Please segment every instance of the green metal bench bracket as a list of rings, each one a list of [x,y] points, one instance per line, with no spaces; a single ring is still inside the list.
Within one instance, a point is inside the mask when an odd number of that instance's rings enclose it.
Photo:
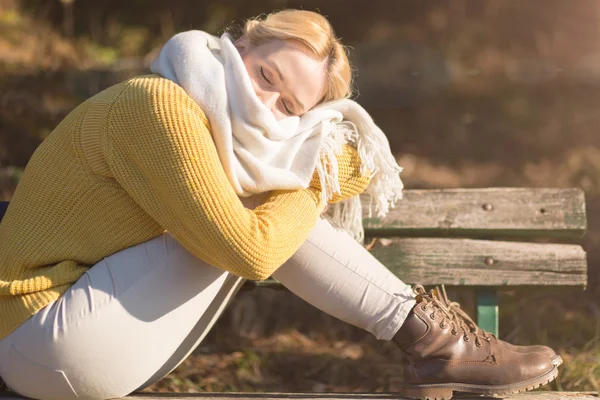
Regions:
[[[498,306],[498,301],[496,292],[488,289],[477,290],[477,322],[479,327],[489,332],[494,334],[498,337],[499,333]]]

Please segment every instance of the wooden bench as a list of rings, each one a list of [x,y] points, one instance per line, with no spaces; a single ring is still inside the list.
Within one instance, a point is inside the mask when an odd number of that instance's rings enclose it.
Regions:
[[[584,235],[586,228],[585,198],[582,189],[489,188],[478,189],[405,190],[404,197],[385,219],[364,218],[367,243],[371,237],[377,240],[371,251],[384,264],[405,282],[415,284],[472,287],[476,292],[477,321],[482,329],[498,334],[498,311],[497,288],[509,286],[568,286],[584,288],[587,282],[587,264],[585,251],[576,242]],[[278,286],[279,282],[268,280],[263,282],[250,282],[255,287]],[[8,202],[0,202],[0,220],[8,206]],[[540,243],[541,240],[552,241],[552,243]]]
[[[584,192],[578,189],[491,188],[477,189],[405,190],[403,199],[385,219],[364,217],[366,240],[377,239],[371,252],[392,271],[407,283],[472,287],[477,293],[476,302],[478,323],[484,329],[498,334],[498,303],[496,289],[509,286],[567,286],[585,288],[587,281],[587,264],[585,251],[576,242],[585,234],[586,218]],[[141,393],[130,396],[141,400],[164,398],[220,400],[239,400],[336,399],[340,400],[397,399],[396,395],[376,394],[299,394],[219,393],[193,394]],[[534,392],[507,397],[514,400],[592,400],[597,397],[597,393],[553,392]],[[261,282],[248,282],[253,287],[281,287],[274,279]],[[0,391],[0,399],[7,400],[20,397]],[[0,221],[8,206],[8,202],[0,202]],[[481,397],[464,395],[454,398],[475,399]]]
[[[587,281],[587,267],[586,252],[576,243],[586,232],[586,215],[584,192],[579,189],[488,188],[477,189],[405,190],[403,198],[385,219],[364,217],[366,241],[377,239],[371,253],[405,282],[413,284],[471,287],[475,293],[477,321],[481,328],[499,335],[497,289],[509,286],[567,286],[585,288]],[[273,279],[262,282],[248,282],[251,286],[276,287],[280,284]]]

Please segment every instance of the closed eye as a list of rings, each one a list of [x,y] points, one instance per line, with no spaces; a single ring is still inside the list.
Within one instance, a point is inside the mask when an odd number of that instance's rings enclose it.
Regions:
[[[267,83],[272,84],[271,82],[266,76],[264,72],[264,70],[262,66],[260,68],[260,73],[262,77]]]
[[[284,108],[285,112],[289,115],[294,115],[294,114],[288,107],[285,101],[283,101],[281,102]]]

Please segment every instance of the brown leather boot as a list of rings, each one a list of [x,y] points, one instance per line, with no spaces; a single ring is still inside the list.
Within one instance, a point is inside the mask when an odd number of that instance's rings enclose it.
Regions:
[[[550,359],[553,365],[559,366],[564,362],[561,356],[556,354],[554,350],[547,346],[540,345],[526,346],[517,346],[504,341],[500,341],[495,335],[486,331],[480,329],[475,323],[461,308],[459,303],[450,301],[447,296],[444,286],[442,284],[441,288],[436,288],[435,294],[448,310],[448,311],[454,315],[455,320],[462,319],[465,323],[475,335],[481,335],[485,338],[504,346],[506,346],[509,350],[522,353],[541,353]]]
[[[480,330],[473,331],[463,318],[458,318],[444,303],[434,291],[426,292],[422,286],[418,285],[413,288],[417,296],[417,303],[401,328],[393,339],[404,353],[404,378],[403,395],[407,397],[426,399],[450,399],[454,391],[469,392],[487,395],[506,395],[532,389],[552,381],[558,374],[558,370],[547,355],[539,352],[516,352],[499,339],[494,340]]]

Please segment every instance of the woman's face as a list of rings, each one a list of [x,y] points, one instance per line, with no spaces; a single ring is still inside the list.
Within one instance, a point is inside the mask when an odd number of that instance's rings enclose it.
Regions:
[[[263,104],[272,111],[277,120],[292,116],[300,116],[315,106],[323,96],[325,79],[325,62],[315,60],[301,43],[294,40],[272,40],[256,46],[249,43],[246,37],[241,37],[235,44],[242,57],[257,96]]]

